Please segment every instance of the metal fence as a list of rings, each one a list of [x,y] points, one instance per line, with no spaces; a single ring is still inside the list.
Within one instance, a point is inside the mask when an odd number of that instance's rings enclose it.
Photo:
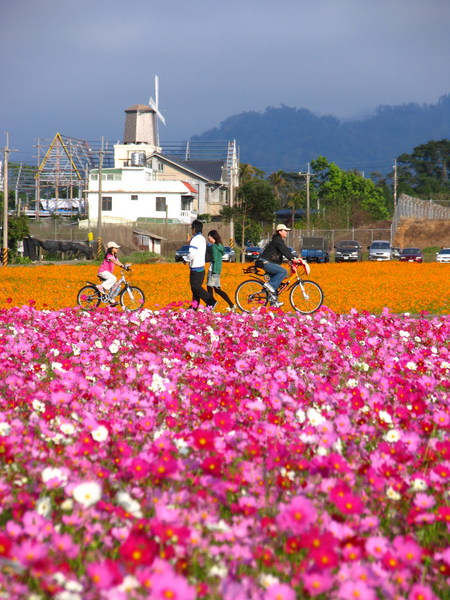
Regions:
[[[294,230],[290,232],[289,245],[296,249],[302,246],[302,237],[321,237],[327,240],[329,250],[333,249],[337,242],[343,240],[355,240],[361,243],[363,248],[367,247],[375,240],[386,240],[391,241],[391,228],[375,228],[371,229],[363,228],[335,229],[313,229],[308,231],[302,230]]]
[[[441,205],[431,200],[425,201],[409,196],[405,194],[401,194],[398,201],[394,214],[392,224],[392,239],[394,239],[397,230],[402,219],[433,220],[450,220],[450,208]]]

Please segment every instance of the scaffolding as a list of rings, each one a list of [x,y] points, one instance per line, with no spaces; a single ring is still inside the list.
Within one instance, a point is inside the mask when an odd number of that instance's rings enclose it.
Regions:
[[[114,143],[110,142],[98,141],[93,142],[79,139],[57,133],[52,139],[38,140],[37,151],[38,166],[25,165],[21,163],[10,163],[8,171],[10,178],[10,189],[15,189],[16,198],[15,205],[15,213],[24,213],[31,217],[47,216],[49,205],[52,215],[60,206],[59,214],[73,213],[74,208],[78,207],[76,212],[83,212],[85,206],[83,193],[87,185],[90,170],[98,167],[101,153],[104,167],[114,166]]]

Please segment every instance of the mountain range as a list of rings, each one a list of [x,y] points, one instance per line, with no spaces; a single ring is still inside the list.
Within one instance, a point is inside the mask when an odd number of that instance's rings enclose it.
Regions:
[[[293,108],[282,105],[278,108],[268,107],[262,112],[248,111],[228,117],[219,126],[191,138],[196,141],[223,140],[235,139],[240,150],[240,162],[251,164],[268,174],[281,170],[288,172],[305,171],[309,162],[319,156],[324,156],[344,170],[356,169],[367,177],[375,171],[384,175],[391,171],[396,158],[404,153],[411,153],[415,147],[433,140],[450,139],[450,94],[440,97],[436,104],[420,104],[412,103],[395,106],[380,105],[371,115],[361,119],[341,120],[333,116],[319,116],[304,108]]]

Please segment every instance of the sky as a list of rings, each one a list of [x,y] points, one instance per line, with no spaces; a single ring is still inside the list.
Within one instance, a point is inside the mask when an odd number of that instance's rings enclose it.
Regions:
[[[342,119],[366,117],[379,105],[434,104],[450,91],[450,0],[227,0],[0,0],[0,148],[4,148],[9,135],[10,160],[37,164],[37,140],[51,140],[57,132],[77,139],[122,141],[126,108],[136,104],[147,104],[154,93],[154,75],[159,76],[159,108],[167,124],[159,126],[161,141],[183,141],[213,128],[232,115],[282,106],[305,108],[317,115],[332,115]]]

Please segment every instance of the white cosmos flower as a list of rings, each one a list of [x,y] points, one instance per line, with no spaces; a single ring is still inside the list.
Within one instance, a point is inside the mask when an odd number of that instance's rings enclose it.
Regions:
[[[51,512],[51,499],[48,497],[40,497],[36,503],[35,509],[37,513],[45,517],[49,516]]]
[[[42,479],[44,483],[48,482],[50,480],[56,479],[61,484],[65,484],[68,478],[66,473],[62,470],[56,467],[46,467],[41,474]]]
[[[379,413],[379,418],[386,423],[392,424],[392,418],[390,414],[388,412],[381,410]]]
[[[71,435],[75,432],[75,428],[73,424],[71,423],[62,423],[60,426],[60,431],[66,435]]]
[[[101,425],[91,432],[92,437],[95,441],[100,442],[105,441],[108,437],[108,430],[105,426]]]
[[[427,489],[428,487],[427,483],[422,479],[418,478],[415,478],[412,483],[412,487],[411,485],[413,491],[423,491]]]
[[[0,422],[0,436],[8,436],[11,430],[9,423],[5,422]]]
[[[406,339],[410,337],[410,333],[408,331],[400,330],[399,333],[400,336]]]
[[[119,351],[120,347],[120,341],[116,339],[110,344],[109,349],[109,351],[113,354],[117,353]]]
[[[391,429],[383,436],[385,441],[393,443],[399,441],[401,436],[399,431],[395,429]]]
[[[296,418],[298,421],[298,422],[302,423],[306,420],[306,416],[305,412],[301,409],[298,409],[296,413],[295,414]]]
[[[358,386],[358,381],[355,379],[349,379],[347,382],[347,387],[352,388],[354,388]]]
[[[406,367],[410,370],[414,371],[417,370],[417,364],[415,362],[411,361],[409,361],[406,365]]]
[[[95,504],[100,500],[102,493],[102,488],[97,482],[89,481],[88,482],[84,482],[76,486],[73,490],[73,498],[82,505],[87,508]]]
[[[137,518],[143,518],[143,513],[142,513],[140,504],[125,491],[119,491],[116,495],[116,499],[119,505],[126,511],[132,515]]]
[[[94,344],[96,347],[100,349],[103,348],[103,344],[101,340],[96,340]]]
[[[33,409],[38,412],[44,412],[45,410],[45,403],[42,402],[38,400],[34,399],[32,402]]]
[[[391,487],[389,487],[386,492],[386,494],[389,499],[397,501],[401,499],[401,495]]]
[[[310,408],[307,410],[307,414],[308,418],[312,425],[317,426],[325,422],[325,419],[319,411],[314,408]]]

